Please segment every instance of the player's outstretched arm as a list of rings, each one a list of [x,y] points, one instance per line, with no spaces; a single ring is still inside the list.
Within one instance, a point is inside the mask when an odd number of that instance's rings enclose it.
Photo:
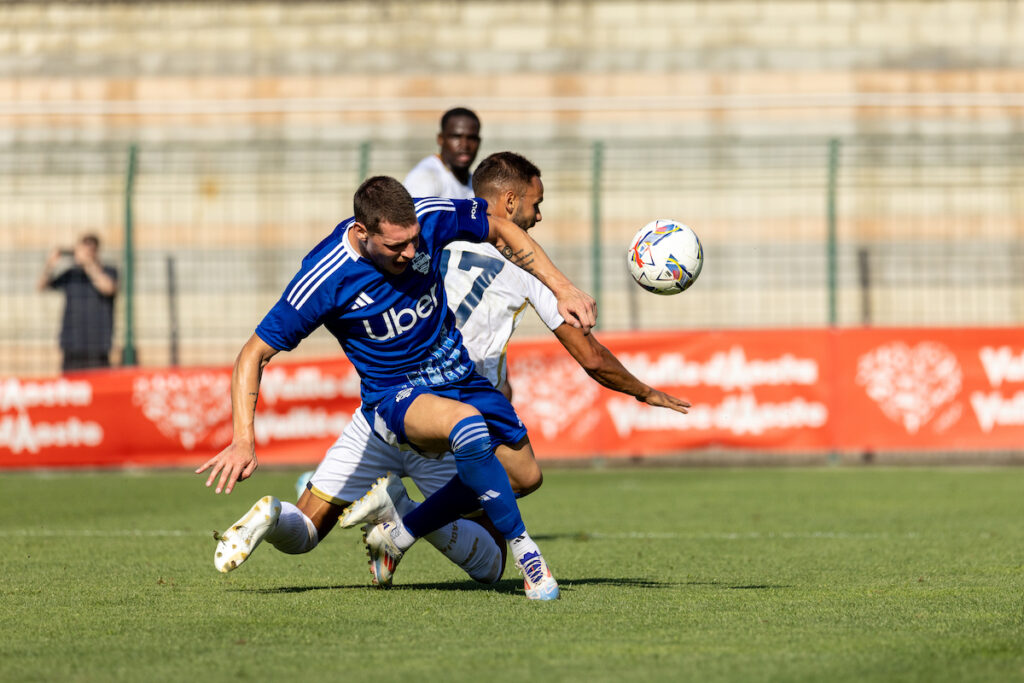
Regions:
[[[197,474],[210,470],[205,486],[210,487],[219,475],[215,493],[231,493],[236,483],[249,477],[256,470],[258,463],[255,453],[254,421],[259,388],[263,369],[278,351],[264,342],[260,337],[254,334],[243,347],[237,356],[232,377],[231,393],[233,426],[233,441],[225,449],[195,470]]]
[[[511,221],[499,216],[488,215],[490,230],[489,241],[496,246],[500,253],[511,262],[533,275],[552,291],[557,298],[559,311],[567,323],[587,334],[596,322],[597,312],[596,302],[592,297],[576,287],[553,263],[537,242],[525,231]]]
[[[555,335],[573,357],[593,379],[603,386],[633,396],[638,400],[653,406],[666,407],[681,413],[687,413],[690,403],[649,386],[637,378],[625,368],[619,360],[591,334],[584,334],[580,329],[564,324],[554,330]]]

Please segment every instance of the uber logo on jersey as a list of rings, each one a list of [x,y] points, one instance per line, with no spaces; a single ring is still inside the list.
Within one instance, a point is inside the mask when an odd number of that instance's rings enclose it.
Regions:
[[[380,318],[383,322],[383,330],[378,332],[375,328],[381,328],[375,317],[373,326],[370,319],[364,319],[363,323],[367,334],[371,339],[384,341],[396,337],[413,328],[419,320],[427,319],[434,311],[438,304],[435,285],[431,287],[429,293],[420,297],[412,308],[405,308],[396,310],[392,308],[383,313]]]
[[[417,252],[411,262],[413,269],[422,274],[425,274],[429,272],[429,266],[431,258],[429,254],[420,252]]]

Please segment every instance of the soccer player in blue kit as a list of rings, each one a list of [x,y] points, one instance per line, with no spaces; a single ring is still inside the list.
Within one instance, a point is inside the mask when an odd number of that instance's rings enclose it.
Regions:
[[[302,267],[238,355],[232,380],[233,442],[196,471],[210,471],[206,484],[226,493],[257,469],[253,426],[262,368],[281,350],[290,350],[321,324],[334,334],[361,377],[362,411],[377,435],[389,443],[427,453],[453,452],[458,475],[395,525],[383,525],[392,563],[419,537],[481,506],[508,543],[531,599],[557,599],[559,589],[537,546],[526,531],[507,474],[494,454],[495,445],[505,444],[517,449],[531,449],[525,429],[506,397],[475,371],[446,302],[440,269],[441,250],[450,241],[492,242],[510,262],[533,274],[555,294],[563,319],[588,332],[597,318],[595,301],[570,283],[529,235],[509,220],[496,216],[488,218],[483,200],[412,199],[398,180],[380,175],[364,182],[354,195],[354,217],[343,222],[305,257]]]

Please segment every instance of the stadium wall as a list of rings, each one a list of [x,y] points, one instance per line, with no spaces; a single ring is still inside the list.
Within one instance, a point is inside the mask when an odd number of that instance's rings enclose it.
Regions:
[[[1019,133],[1023,56],[1017,47],[1024,24],[1024,9],[1014,0],[759,0],[705,1],[535,0],[522,3],[407,1],[271,2],[6,3],[0,9],[5,38],[0,59],[0,124],[9,136],[24,140],[139,140],[304,138],[352,140],[413,137],[432,133],[439,113],[458,100],[477,107],[484,116],[486,135],[495,137],[582,138],[615,136],[736,135],[790,134],[794,128],[816,135]]]

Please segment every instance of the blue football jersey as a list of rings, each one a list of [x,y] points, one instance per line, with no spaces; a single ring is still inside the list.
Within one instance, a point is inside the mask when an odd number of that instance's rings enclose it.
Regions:
[[[422,230],[415,256],[404,272],[398,275],[381,272],[349,243],[347,233],[355,219],[344,221],[303,259],[302,266],[280,298],[255,330],[260,339],[278,350],[290,350],[322,324],[337,338],[362,379],[361,388],[363,403],[374,404],[380,395],[399,385],[436,386],[459,380],[471,373],[474,367],[447,303],[440,266],[442,247],[454,240],[477,242],[486,240],[489,230],[484,199],[460,200],[425,198],[416,200],[416,214]]]

